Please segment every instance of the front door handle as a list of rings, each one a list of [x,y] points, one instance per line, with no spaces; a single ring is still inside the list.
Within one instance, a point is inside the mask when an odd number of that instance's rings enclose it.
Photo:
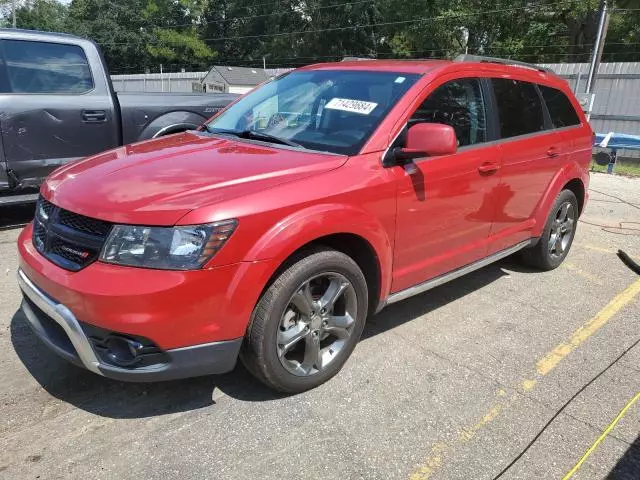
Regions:
[[[83,110],[81,113],[84,122],[95,123],[101,123],[106,122],[106,111],[102,110]]]
[[[554,158],[560,155],[559,149],[557,147],[553,146],[549,148],[546,153],[549,158]]]
[[[496,173],[499,169],[500,167],[498,163],[492,162],[484,162],[478,167],[478,171],[482,174],[484,174],[488,175]]]

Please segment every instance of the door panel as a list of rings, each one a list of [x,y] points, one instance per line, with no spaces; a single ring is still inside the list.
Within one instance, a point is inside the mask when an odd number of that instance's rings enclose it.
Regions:
[[[491,244],[489,253],[493,253],[530,238],[534,223],[534,214],[538,205],[555,174],[565,161],[565,146],[556,132],[549,132],[500,144],[502,163],[501,172],[502,176],[495,205],[495,217],[491,232]],[[555,149],[555,153],[551,154],[550,149]]]
[[[394,167],[398,185],[398,215],[392,292],[399,291],[483,258],[487,253],[487,241],[494,213],[494,198],[499,194],[499,172],[483,173],[478,170],[485,162],[499,161],[500,151],[496,145],[463,150],[454,155],[423,160],[415,163],[415,172],[409,173],[409,168]]]
[[[505,249],[530,238],[535,223],[534,216],[537,207],[554,176],[563,163],[567,149],[560,136],[552,128],[546,115],[540,94],[536,85],[529,82],[505,78],[491,80],[501,140],[500,147],[502,163],[501,168],[501,181],[495,201],[495,217],[491,232],[489,254]]]
[[[425,122],[451,125],[455,130],[459,149],[456,154],[422,159],[403,167],[394,167],[398,188],[396,240],[392,291],[399,291],[478,260],[486,255],[486,248],[494,211],[492,201],[500,176],[500,149],[487,143],[490,139],[484,97],[486,92],[477,78],[446,79],[429,94],[409,119],[408,125]]]
[[[13,170],[24,186],[36,185],[51,171],[61,164],[116,146],[118,138],[111,95],[107,91],[96,89],[86,56],[82,48],[76,45],[58,44],[30,41],[2,40],[2,49],[6,64],[7,84],[4,90],[0,90],[0,112],[3,112],[0,123],[7,168]]]

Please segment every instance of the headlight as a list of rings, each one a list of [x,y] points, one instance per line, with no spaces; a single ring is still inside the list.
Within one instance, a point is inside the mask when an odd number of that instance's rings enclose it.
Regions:
[[[237,225],[237,220],[228,220],[210,224],[189,226],[167,227],[154,227],[119,225],[114,226],[100,254],[100,261],[122,265],[160,269],[186,270],[201,268],[224,244],[233,233]]]

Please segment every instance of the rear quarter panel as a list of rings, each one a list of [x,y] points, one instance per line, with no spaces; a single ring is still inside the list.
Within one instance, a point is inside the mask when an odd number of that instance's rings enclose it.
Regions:
[[[125,144],[156,137],[162,130],[173,125],[183,125],[192,129],[196,128],[209,118],[213,116],[238,97],[238,95],[230,94],[187,94],[169,93],[121,92],[117,94],[122,114],[123,140]]]

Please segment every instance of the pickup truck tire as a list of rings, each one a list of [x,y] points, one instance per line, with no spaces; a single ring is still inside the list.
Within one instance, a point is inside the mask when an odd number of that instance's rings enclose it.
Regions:
[[[254,310],[241,355],[242,361],[251,373],[268,386],[281,392],[296,393],[316,387],[334,376],[341,368],[354,349],[360,337],[366,320],[368,301],[367,285],[363,273],[353,259],[338,251],[323,247],[310,250],[295,258],[277,276],[260,298]]]
[[[558,196],[550,212],[542,235],[536,245],[527,249],[522,252],[522,258],[525,263],[540,270],[547,271],[555,269],[564,261],[570,249],[575,235],[578,219],[578,204],[575,194],[569,190],[562,190]]]

